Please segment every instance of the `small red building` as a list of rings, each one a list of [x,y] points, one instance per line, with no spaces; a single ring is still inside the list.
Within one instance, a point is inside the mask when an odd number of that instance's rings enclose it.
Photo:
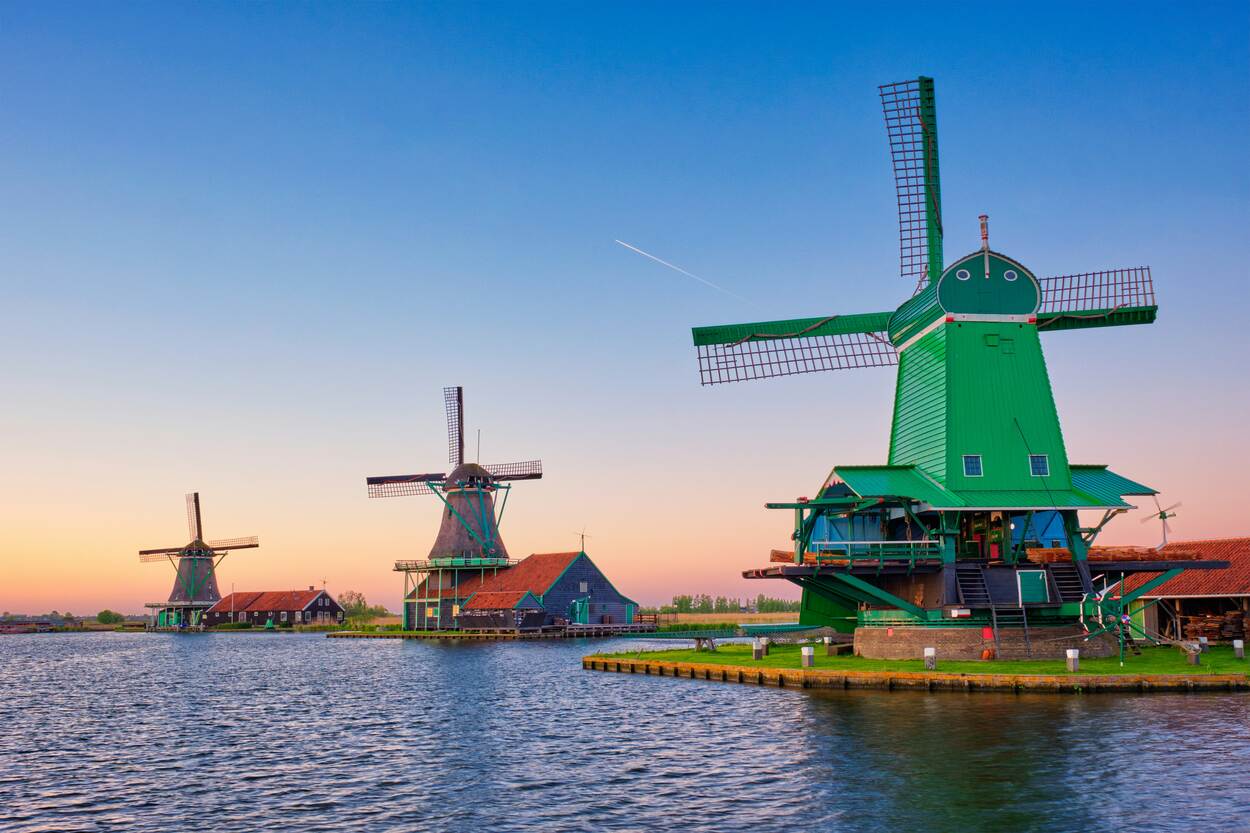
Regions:
[[[277,626],[284,624],[340,624],[344,617],[344,609],[326,592],[309,586],[308,590],[262,591],[236,591],[222,598],[205,613],[205,624],[211,626],[232,622],[246,622],[256,626],[264,626],[270,622]]]

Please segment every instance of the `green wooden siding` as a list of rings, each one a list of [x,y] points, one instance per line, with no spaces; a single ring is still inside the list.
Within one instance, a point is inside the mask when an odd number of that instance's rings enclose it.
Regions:
[[[1072,487],[1066,451],[1036,327],[1030,324],[1002,322],[958,322],[947,324],[947,460],[945,486],[961,495],[965,490],[1069,491]],[[962,455],[977,454],[982,457],[983,477],[966,477],[963,472]],[[1031,476],[1029,454],[1046,454],[1051,474],[1047,477]]]
[[[916,465],[940,482],[944,482],[947,474],[946,436],[947,396],[947,363],[946,326],[941,326],[926,335],[900,354],[889,458],[889,465]]]
[[[1040,302],[1040,288],[1033,274],[1019,263],[993,252],[989,253],[989,279],[985,277],[985,252],[977,252],[963,257],[946,270],[938,284],[937,297],[944,310],[953,313],[1005,315],[1027,315],[1036,312]],[[966,271],[969,276],[961,281],[958,276],[961,271]],[[1008,271],[1016,274],[1013,280],[1006,280]]]

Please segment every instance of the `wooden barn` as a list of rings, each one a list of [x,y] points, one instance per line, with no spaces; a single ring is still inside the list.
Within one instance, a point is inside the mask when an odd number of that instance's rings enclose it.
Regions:
[[[245,622],[257,626],[292,624],[340,624],[344,617],[344,609],[325,591],[310,587],[306,590],[264,591],[238,591],[225,596],[208,609],[205,615],[205,624],[211,626],[233,622]]]
[[[456,624],[460,629],[489,630],[526,630],[555,625],[632,625],[638,604],[620,593],[585,552],[534,554],[507,569],[487,578],[460,609]]]
[[[1250,623],[1250,537],[1169,542],[1163,549],[1164,553],[1171,551],[1197,551],[1201,558],[1228,562],[1228,568],[1200,571],[1186,571],[1150,591],[1134,604],[1131,612],[1140,627],[1151,633],[1160,633],[1172,639],[1192,639],[1203,635],[1212,641],[1228,641],[1234,638],[1243,638]],[[1152,573],[1129,578],[1126,589],[1130,590],[1153,578]]]

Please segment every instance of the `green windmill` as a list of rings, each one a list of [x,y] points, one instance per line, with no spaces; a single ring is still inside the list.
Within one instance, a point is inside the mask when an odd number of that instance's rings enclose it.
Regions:
[[[901,275],[916,289],[896,310],[693,329],[702,384],[709,385],[839,369],[899,365],[887,464],[835,466],[814,497],[767,505],[794,512],[794,553],[774,553],[774,566],[745,573],[746,577],[787,579],[803,587],[802,622],[855,631],[862,653],[913,655],[914,628],[960,628],[950,639],[972,653],[991,638],[1000,655],[1016,646],[1031,654],[1040,628],[1052,628],[1053,647],[1063,646],[1062,633],[1083,639],[1165,578],[1158,576],[1129,594],[1112,591],[1128,572],[1161,572],[1170,579],[1182,567],[1157,557],[1117,561],[1112,570],[1089,561],[1091,544],[1110,519],[1131,508],[1125,497],[1156,494],[1156,490],[1116,474],[1103,465],[1074,464],[1068,458],[1039,337],[1044,332],[1151,323],[1158,312],[1149,267],[1039,278],[1023,263],[989,248],[987,216],[980,216],[981,247],[945,265],[934,80],[926,77],[880,87],[898,197]],[[1079,511],[1102,512],[1099,523],[1083,526]],[[1216,562],[1186,562],[1185,567],[1216,567]]]

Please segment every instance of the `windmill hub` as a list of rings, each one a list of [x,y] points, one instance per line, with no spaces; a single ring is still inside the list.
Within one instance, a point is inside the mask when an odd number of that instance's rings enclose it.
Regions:
[[[476,463],[464,463],[453,470],[447,477],[445,491],[449,493],[455,491],[463,489],[480,489],[489,490],[494,488],[494,478],[486,468]]]

